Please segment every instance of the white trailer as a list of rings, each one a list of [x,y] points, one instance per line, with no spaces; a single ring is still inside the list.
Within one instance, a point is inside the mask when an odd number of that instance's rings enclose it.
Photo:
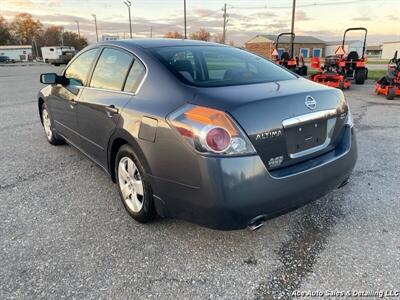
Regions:
[[[73,57],[76,53],[76,52],[74,47],[64,46],[55,46],[53,47],[41,47],[43,61],[57,66],[61,64],[67,64]]]

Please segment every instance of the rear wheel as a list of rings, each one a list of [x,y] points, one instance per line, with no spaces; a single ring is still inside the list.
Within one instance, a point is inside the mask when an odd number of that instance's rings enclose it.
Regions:
[[[366,77],[366,71],[363,67],[363,69],[356,69],[355,74],[355,78],[356,84],[364,84]]]
[[[50,114],[46,104],[43,104],[42,107],[41,113],[43,126],[48,142],[53,145],[58,145],[64,143],[64,141],[56,132],[54,128]]]
[[[395,97],[395,89],[393,88],[388,88],[388,92],[386,98],[388,100],[393,100]]]
[[[139,222],[146,223],[154,218],[155,212],[151,187],[146,178],[144,168],[135,154],[132,148],[128,145],[123,145],[117,152],[115,173],[117,177],[117,182],[120,196],[125,208],[130,215],[132,217]]]

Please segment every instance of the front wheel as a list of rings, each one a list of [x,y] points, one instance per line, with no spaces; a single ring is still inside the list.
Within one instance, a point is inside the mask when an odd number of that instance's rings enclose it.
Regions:
[[[146,223],[154,218],[155,212],[151,187],[145,175],[145,172],[143,167],[133,150],[129,145],[123,145],[119,150],[117,154],[115,172],[120,196],[125,208],[132,218],[141,223]]]
[[[64,143],[64,141],[56,132],[54,128],[50,114],[46,104],[44,104],[43,103],[41,112],[42,118],[42,122],[43,126],[48,142],[53,145],[58,145]]]

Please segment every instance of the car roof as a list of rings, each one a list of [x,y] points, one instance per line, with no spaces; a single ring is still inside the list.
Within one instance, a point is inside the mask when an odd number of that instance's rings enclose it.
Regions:
[[[146,38],[144,39],[129,39],[108,41],[100,42],[99,45],[115,45],[122,46],[128,48],[134,47],[151,48],[167,47],[182,46],[225,46],[221,44],[203,41],[193,40],[161,38]]]

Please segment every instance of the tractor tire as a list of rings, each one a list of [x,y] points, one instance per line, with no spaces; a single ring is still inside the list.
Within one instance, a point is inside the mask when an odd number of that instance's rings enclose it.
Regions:
[[[393,100],[395,97],[395,89],[393,88],[389,88],[388,91],[386,98],[388,100]]]
[[[363,84],[365,83],[366,75],[366,69],[364,68],[360,69],[356,69],[355,74],[355,80],[356,84]]]

